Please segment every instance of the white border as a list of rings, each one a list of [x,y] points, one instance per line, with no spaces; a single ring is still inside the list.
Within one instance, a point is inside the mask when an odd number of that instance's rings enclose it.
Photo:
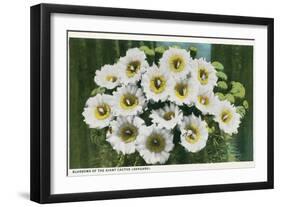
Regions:
[[[169,172],[192,171],[204,170],[235,169],[250,168],[255,166],[254,161],[241,161],[239,162],[210,163],[198,164],[189,164],[167,165],[146,166],[126,167],[122,167],[100,168],[90,168],[74,169],[68,170],[68,176],[76,176],[109,175],[121,174],[138,173],[150,173]]]
[[[204,37],[182,36],[172,36],[158,35],[152,34],[154,35],[146,34],[136,34],[114,33],[107,33],[95,31],[90,32],[84,31],[68,31],[68,37],[86,38],[91,39],[106,39],[127,40],[148,41],[178,42],[193,43],[219,44],[240,45],[254,45],[254,39],[233,39],[208,37]]]
[[[211,23],[204,23],[181,21],[155,20],[128,18],[121,18],[60,14],[51,14],[51,82],[52,89],[51,115],[52,119],[51,124],[51,194],[103,191],[113,190],[136,189],[164,187],[205,185],[215,184],[238,183],[266,181],[267,177],[267,109],[267,87],[267,76],[266,72],[267,64],[267,31],[265,26],[254,26],[233,24]],[[127,174],[123,174],[107,176],[93,176],[71,177],[66,177],[66,132],[65,130],[66,122],[66,35],[67,30],[95,31],[135,33],[145,33],[189,36],[206,36],[255,39],[254,56],[254,128],[255,139],[254,146],[255,152],[254,156],[255,164],[255,168],[194,171],[183,172]]]

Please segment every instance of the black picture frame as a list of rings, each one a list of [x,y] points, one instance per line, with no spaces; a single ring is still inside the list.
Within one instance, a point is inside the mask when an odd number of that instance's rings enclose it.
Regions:
[[[46,4],[40,4],[31,7],[31,60],[31,144],[31,150],[30,155],[31,159],[30,192],[30,200],[42,203],[64,202],[93,200],[127,198],[153,196],[159,196],[216,192],[249,190],[262,189],[271,189],[274,185],[274,149],[273,145],[274,123],[274,108],[273,104],[274,96],[274,73],[273,69],[274,57],[274,20],[270,18],[202,14],[160,11],[110,8],[81,6]],[[50,16],[54,13],[61,13],[91,15],[119,17],[148,18],[154,19],[204,22],[211,23],[215,22],[220,23],[227,23],[253,25],[262,25],[267,27],[267,60],[268,58],[267,69],[268,80],[267,89],[267,111],[268,115],[267,120],[267,181],[263,182],[256,182],[232,184],[210,185],[182,187],[177,187],[146,189],[82,193],[66,194],[50,194],[50,171],[51,167],[50,152],[51,145],[50,141],[51,119],[50,109],[51,105],[51,95],[50,46],[50,31],[51,33]]]

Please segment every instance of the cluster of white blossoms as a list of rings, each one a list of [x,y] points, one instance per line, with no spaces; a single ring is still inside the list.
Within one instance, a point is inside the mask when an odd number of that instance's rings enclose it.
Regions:
[[[215,69],[212,64],[202,58],[198,59],[191,58],[190,54],[186,49],[170,48],[165,51],[159,62],[150,66],[147,61],[145,53],[137,48],[128,49],[125,56],[120,58],[115,65],[104,65],[101,69],[96,71],[95,80],[96,84],[103,88],[107,89],[105,93],[96,95],[89,98],[84,109],[83,115],[90,128],[103,128],[108,127],[106,139],[118,153],[129,154],[134,153],[137,151],[147,164],[165,163],[169,158],[170,153],[174,147],[174,129],[180,130],[180,144],[188,151],[194,153],[199,151],[205,147],[208,139],[208,123],[202,118],[206,115],[210,116],[214,121],[218,123],[219,128],[224,132],[231,135],[237,133],[241,118],[234,105],[227,101],[221,101],[213,92],[218,80]],[[183,107],[192,107],[194,106],[201,112],[202,116],[195,116],[192,111],[187,115],[182,110]],[[162,107],[154,109],[150,108],[151,103],[155,105],[159,104]],[[141,116],[147,112],[149,116]],[[150,121],[151,125],[145,124]]]

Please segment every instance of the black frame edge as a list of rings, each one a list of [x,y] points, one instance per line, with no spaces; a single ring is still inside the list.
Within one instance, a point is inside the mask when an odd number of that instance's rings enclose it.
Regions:
[[[274,105],[273,101],[274,89],[273,78],[274,80],[274,73],[273,69],[274,65],[274,20],[271,18],[249,17],[208,14],[202,14],[175,12],[147,10],[143,10],[112,8],[82,6],[51,4],[40,4],[31,7],[30,32],[31,32],[30,41],[31,86],[30,90],[31,94],[31,104],[30,109],[31,123],[30,127],[31,135],[30,162],[31,160],[30,171],[30,200],[40,203],[67,202],[112,199],[129,198],[153,196],[164,196],[185,194],[206,193],[248,190],[267,189],[272,189],[274,186],[274,155],[273,151],[274,121]],[[225,23],[236,23],[241,24],[264,25],[268,27],[268,46],[267,50],[268,54],[268,66],[267,70],[268,74],[268,121],[268,145],[267,172],[268,176],[267,181],[261,182],[213,185],[182,187],[162,188],[97,192],[65,194],[50,194],[50,165],[51,161],[50,152],[51,143],[50,142],[50,85],[51,76],[50,65],[50,13],[63,13],[92,15],[122,17],[149,18],[159,19],[182,20]]]
[[[30,67],[31,77],[30,81],[31,89],[30,87],[31,99],[30,113],[31,123],[30,130],[31,134],[30,138],[31,142],[30,157],[30,200],[40,203],[44,203],[49,200],[50,194],[50,165],[51,161],[50,152],[50,108],[51,104],[50,93],[50,41],[50,12],[48,12],[43,4],[38,4],[30,8],[30,34],[31,41],[30,42]]]
[[[267,29],[267,75],[268,73],[267,82],[267,97],[267,105],[268,103],[267,110],[268,117],[267,124],[268,129],[267,136],[267,169],[267,181],[270,186],[270,188],[274,189],[274,19],[270,19],[268,22]]]
[[[62,194],[50,195],[49,199],[44,201],[43,203],[53,203],[70,202],[89,201],[98,200],[119,199],[138,198],[145,197],[168,196],[181,195],[211,193],[231,192],[238,191],[259,190],[272,189],[272,186],[267,182],[258,182],[254,183],[243,183],[233,184],[211,185],[197,186],[181,187],[159,188],[148,189],[128,190],[117,191],[97,192],[80,193],[66,194]]]
[[[100,16],[125,17],[138,18],[146,18],[168,20],[173,20],[188,21],[185,19],[190,19],[190,21],[201,22],[231,23],[244,24],[248,24],[267,25],[273,20],[272,18],[260,17],[239,16],[231,15],[210,14],[206,13],[196,13],[169,11],[151,10],[135,9],[108,7],[101,7],[89,6],[75,5],[53,4],[42,3],[41,5],[48,11],[52,10],[53,13],[68,13],[86,15],[94,15],[93,14]]]
[[[30,119],[31,123],[30,128],[30,146],[31,144],[30,151],[30,199],[33,201],[40,202],[41,185],[40,184],[40,151],[40,100],[37,98],[40,97],[40,30],[41,26],[40,17],[40,4],[35,6],[31,7],[30,12],[30,65],[30,111]]]

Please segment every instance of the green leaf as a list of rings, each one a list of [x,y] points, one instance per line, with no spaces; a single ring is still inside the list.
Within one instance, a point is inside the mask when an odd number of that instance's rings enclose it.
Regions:
[[[189,52],[190,52],[190,56],[194,59],[196,56],[197,55],[197,51],[198,51],[196,47],[195,47],[192,46],[188,48]]]
[[[212,64],[216,70],[220,71],[224,70],[224,66],[219,62],[218,61],[214,61],[213,63],[212,61]]]
[[[227,83],[224,81],[218,81],[217,86],[219,88],[225,90],[228,88]]]
[[[244,108],[247,109],[249,108],[249,105],[247,100],[244,100],[243,103]]]
[[[236,108],[236,112],[241,115],[242,118],[245,116],[246,112],[245,108],[242,106],[237,106]]]
[[[141,46],[139,49],[143,51],[146,55],[150,56],[154,56],[155,54],[154,50],[149,48],[150,47],[143,45],[145,46]]]
[[[235,96],[233,97],[244,98],[245,96],[245,89],[242,83],[238,82],[236,82],[232,81],[231,83],[232,87],[230,92]]]
[[[226,80],[228,79],[227,75],[223,72],[222,71],[218,71],[216,74],[219,79],[227,81]]]
[[[224,94],[219,92],[215,93],[215,94],[221,101],[224,100],[225,100]]]
[[[225,96],[225,100],[227,100],[231,103],[235,103],[235,97],[231,94],[226,94]]]
[[[159,46],[155,48],[155,52],[158,53],[163,54],[165,52],[166,48],[162,46]]]
[[[149,50],[149,47],[145,45],[142,46],[138,48],[143,51]]]
[[[152,49],[150,49],[144,53],[148,56],[154,56],[155,54],[154,50]]]
[[[211,133],[215,132],[215,127],[213,125],[212,127],[208,127],[208,132]]]
[[[102,87],[98,87],[98,88],[92,90],[91,95],[92,96],[96,96],[98,94],[103,94],[104,93],[106,89]]]

